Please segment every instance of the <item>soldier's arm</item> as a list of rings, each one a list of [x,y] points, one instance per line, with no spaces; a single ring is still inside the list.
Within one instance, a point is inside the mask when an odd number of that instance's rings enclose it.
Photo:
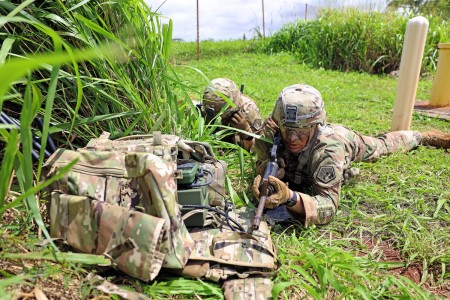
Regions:
[[[331,159],[326,159],[319,164],[315,169],[314,174],[314,182],[311,195],[303,193],[297,192],[297,203],[291,207],[288,207],[292,212],[299,216],[299,219],[304,220],[305,227],[314,224],[321,225],[329,223],[333,218],[338,208],[343,175],[343,170]]]
[[[304,222],[304,226],[306,227],[312,224],[323,225],[329,223],[333,218],[337,211],[338,207],[335,203],[338,201],[340,192],[341,185],[340,183],[328,188],[322,189],[320,193],[312,195],[293,191],[298,195],[298,199],[295,205],[288,208]]]
[[[250,151],[255,142],[255,139],[253,138],[249,140],[244,139],[242,143],[244,149],[248,151]]]

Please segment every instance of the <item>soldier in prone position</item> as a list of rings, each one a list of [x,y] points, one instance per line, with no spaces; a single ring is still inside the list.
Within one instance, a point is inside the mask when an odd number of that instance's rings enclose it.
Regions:
[[[420,144],[444,148],[450,148],[450,134],[434,130],[428,132],[406,131],[397,131],[384,134],[377,137],[372,137],[360,135],[343,126],[327,123],[323,100],[321,94],[313,87],[301,84],[296,84],[283,89],[279,95],[271,116],[263,123],[262,135],[268,138],[273,138],[277,133],[281,134],[281,143],[284,148],[278,155],[284,166],[284,172],[278,172],[278,176],[269,176],[269,182],[274,190],[273,194],[265,201],[265,208],[275,208],[284,203],[288,211],[307,226],[311,224],[325,224],[331,221],[335,214],[339,204],[341,186],[344,180],[355,172],[355,168],[351,168],[351,162],[372,161],[379,157],[396,152],[405,152],[415,148]],[[252,187],[255,196],[259,201],[261,178],[268,160],[270,144],[261,140],[257,140],[254,146],[258,158],[257,165],[257,174]],[[306,187],[309,193],[303,193]]]
[[[202,114],[206,119],[207,123],[211,122],[222,110],[227,104],[223,97],[223,95],[235,104],[235,108],[229,107],[226,111],[222,112],[221,119],[222,125],[229,126],[246,132],[257,133],[261,130],[261,114],[256,104],[251,98],[240,91],[232,80],[225,78],[216,78],[211,81],[212,86],[207,86],[203,94],[202,109]],[[239,132],[231,138],[231,142],[239,143],[245,149],[249,152],[255,141],[254,138],[242,132]]]

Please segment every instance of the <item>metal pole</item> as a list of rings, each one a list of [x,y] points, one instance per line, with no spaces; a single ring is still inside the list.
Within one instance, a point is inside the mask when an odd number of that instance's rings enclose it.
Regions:
[[[200,60],[200,47],[199,30],[199,0],[196,1],[197,15],[197,60]]]
[[[263,33],[263,40],[265,37],[265,21],[264,6],[264,0],[262,0],[262,17]]]

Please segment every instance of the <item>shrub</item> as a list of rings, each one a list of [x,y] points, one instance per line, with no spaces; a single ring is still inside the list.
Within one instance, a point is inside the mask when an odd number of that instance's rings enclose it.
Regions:
[[[264,43],[261,48],[266,52],[272,53],[286,51],[294,54],[298,60],[316,67],[346,71],[354,70],[372,73],[388,73],[399,68],[406,27],[408,19],[391,12],[366,12],[355,9],[338,10],[326,9],[320,12],[318,19],[310,21],[298,21],[294,23],[287,24]],[[437,55],[437,50],[436,46],[439,42],[448,41],[450,37],[450,27],[448,21],[443,21],[438,18],[430,16],[428,19],[430,24],[424,54],[422,71],[432,71],[436,69]]]

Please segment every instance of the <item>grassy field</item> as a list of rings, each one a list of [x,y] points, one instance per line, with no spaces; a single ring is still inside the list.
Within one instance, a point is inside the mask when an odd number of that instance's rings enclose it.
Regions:
[[[448,271],[450,235],[449,201],[450,155],[446,150],[421,147],[406,154],[397,154],[381,159],[375,163],[360,163],[361,174],[343,188],[340,210],[333,222],[325,226],[305,229],[299,226],[274,227],[272,238],[277,246],[281,267],[274,280],[279,299],[298,299],[302,298],[327,299],[345,298],[428,299],[435,297],[449,297],[450,280]],[[311,84],[323,93],[330,122],[343,124],[363,134],[377,134],[390,129],[391,115],[396,89],[396,79],[359,73],[345,73],[315,69],[297,63],[287,53],[272,56],[235,50],[233,54],[221,55],[220,48],[228,48],[226,44],[216,43],[210,51],[215,54],[199,61],[182,58],[176,55],[186,47],[196,48],[191,44],[175,44],[171,58],[175,71],[188,88],[192,99],[199,99],[207,78],[228,77],[245,86],[245,92],[257,101],[265,117],[270,113],[276,96],[284,86],[296,83]],[[77,299],[98,294],[83,278],[90,268],[69,262],[63,265],[40,261],[24,263],[29,266],[24,276],[41,275],[32,282],[49,295],[69,299]],[[216,299],[221,293],[219,285],[203,281],[161,276],[151,286],[115,273],[107,273],[109,279],[155,298],[191,298],[195,295],[202,299]],[[37,250],[32,243],[37,237],[32,223],[18,219],[28,217],[19,211],[3,214],[3,225],[11,234],[2,243],[2,251],[17,252]],[[240,176],[235,156],[227,156],[231,169],[230,177],[239,195],[251,196],[248,187],[252,179],[253,154],[247,154],[244,179]],[[450,131],[450,122],[414,114],[412,129],[423,130],[434,128]],[[432,81],[427,78],[420,80],[417,99],[428,100]],[[2,269],[25,268],[18,262],[2,261]],[[22,236],[23,232],[29,232],[29,237]],[[63,284],[64,292],[57,288]]]
[[[449,297],[450,275],[447,266],[449,255],[449,203],[450,155],[447,150],[420,147],[414,151],[404,154],[397,154],[381,159],[375,163],[360,163],[361,174],[344,187],[340,209],[334,221],[327,226],[304,229],[300,227],[276,228],[273,237],[279,247],[280,258],[283,266],[275,280],[290,286],[280,294],[287,299],[308,294],[314,298],[338,298],[338,294],[358,298],[398,297],[427,299],[433,295]],[[305,83],[316,87],[324,97],[329,122],[343,124],[362,134],[375,135],[390,130],[392,110],[395,98],[397,79],[354,72],[345,73],[312,68],[296,63],[293,57],[285,54],[270,56],[262,54],[242,53],[228,54],[228,44],[215,44],[216,49],[203,49],[206,58],[199,61],[193,60],[177,61],[175,68],[182,80],[193,84],[192,97],[198,99],[205,84],[205,78],[227,77],[234,80],[238,85],[245,84],[245,92],[257,102],[264,116],[269,115],[278,94],[283,87],[296,83]],[[414,114],[411,129],[420,131],[435,128],[450,132],[450,122]],[[429,100],[432,83],[431,78],[421,78],[417,93],[417,100]],[[185,48],[194,45],[174,44],[174,56]],[[210,57],[210,53],[217,52],[221,46],[227,54]],[[252,179],[247,177],[247,188]]]
[[[284,53],[270,55],[258,53],[255,41],[202,42],[201,47],[201,61],[196,60],[195,43],[170,43],[170,28],[160,27],[156,21],[146,28],[148,12],[128,1],[104,11],[97,11],[97,6],[77,5],[76,1],[58,2],[61,7],[27,7],[24,14],[9,1],[0,3],[0,9],[5,9],[5,36],[0,53],[1,104],[22,121],[21,134],[5,125],[0,125],[1,140],[6,145],[2,151],[0,194],[0,211],[2,215],[0,226],[0,299],[33,297],[41,292],[53,299],[79,299],[108,297],[94,287],[99,283],[85,278],[99,260],[90,261],[82,256],[67,256],[55,264],[51,246],[39,244],[45,234],[45,205],[36,201],[35,194],[42,186],[38,181],[44,156],[36,165],[31,158],[31,123],[36,116],[44,116],[44,134],[56,136],[60,145],[76,148],[103,130],[109,130],[116,136],[157,129],[207,141],[220,146],[219,136],[211,135],[212,130],[199,126],[198,120],[185,113],[192,100],[199,100],[208,79],[225,76],[245,86],[245,92],[257,102],[264,117],[269,115],[278,94],[283,87],[296,83],[310,84],[320,90],[324,98],[329,122],[344,124],[362,134],[375,135],[389,130],[397,83],[396,79],[356,72],[345,73],[313,68],[299,63],[295,57]],[[281,267],[275,278],[274,295],[281,299],[311,298],[316,299],[425,299],[450,297],[450,273],[447,266],[450,261],[450,208],[449,203],[450,155],[447,150],[420,147],[408,153],[391,155],[374,163],[360,163],[361,174],[343,188],[340,209],[334,221],[325,226],[305,229],[300,226],[274,227],[272,237],[277,247]],[[117,272],[105,271],[100,274],[127,289],[137,291],[156,299],[219,299],[222,293],[219,284],[161,274],[153,283],[147,284]],[[242,205],[251,195],[249,188],[254,176],[254,154],[231,150],[225,158],[229,164],[229,177],[236,195],[233,199],[236,205]],[[424,130],[435,128],[450,132],[450,122],[414,114],[412,130]],[[23,18],[42,14],[45,9],[57,11],[62,8],[67,19],[63,21],[50,13],[44,15],[59,34],[32,18],[24,23]],[[420,79],[417,100],[429,100],[433,76]],[[124,39],[117,27],[116,17],[136,30]],[[100,46],[106,40],[119,43],[126,55],[116,53],[110,45]],[[46,54],[33,56],[33,60],[19,58],[43,50]],[[20,9],[24,9],[34,1],[25,1]],[[12,181],[3,180],[12,173],[16,175]],[[48,68],[51,63],[59,67]],[[15,35],[19,31],[27,34]],[[154,36],[159,31],[164,34]]]

